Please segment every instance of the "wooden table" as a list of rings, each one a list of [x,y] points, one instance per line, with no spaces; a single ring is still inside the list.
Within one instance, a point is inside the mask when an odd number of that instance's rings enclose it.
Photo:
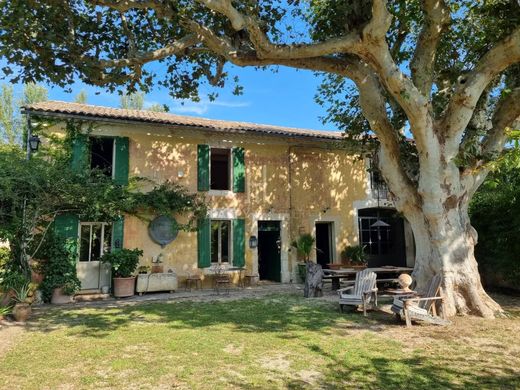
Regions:
[[[332,284],[332,289],[336,290],[340,288],[340,279],[353,279],[356,273],[360,271],[360,269],[348,268],[338,270],[324,269],[325,278],[331,280]],[[366,268],[369,270],[376,273],[379,277],[380,274],[397,273],[399,274],[404,273],[411,273],[413,270],[413,268],[407,267],[382,267]]]

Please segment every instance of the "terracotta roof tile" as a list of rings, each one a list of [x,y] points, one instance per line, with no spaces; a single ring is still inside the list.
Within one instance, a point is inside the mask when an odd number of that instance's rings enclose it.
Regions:
[[[242,122],[218,120],[203,118],[177,115],[163,112],[157,112],[145,110],[131,110],[75,103],[56,101],[47,101],[24,106],[25,111],[34,114],[45,114],[51,116],[55,114],[67,115],[72,117],[76,116],[91,117],[94,119],[101,119],[124,120],[129,121],[191,127],[213,131],[217,131],[233,133],[259,133],[267,135],[290,137],[304,137],[321,139],[336,140],[342,139],[341,133],[334,131],[324,131],[276,126]]]

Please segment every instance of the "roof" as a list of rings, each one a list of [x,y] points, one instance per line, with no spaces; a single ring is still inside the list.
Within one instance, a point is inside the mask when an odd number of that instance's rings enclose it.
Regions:
[[[139,123],[156,124],[189,127],[205,130],[228,133],[257,134],[286,137],[299,137],[324,140],[342,140],[342,134],[337,131],[325,131],[267,125],[244,122],[229,121],[177,115],[163,112],[157,112],[145,110],[131,110],[59,101],[47,101],[24,106],[24,111],[31,114],[40,115],[84,119],[118,121],[127,121]]]

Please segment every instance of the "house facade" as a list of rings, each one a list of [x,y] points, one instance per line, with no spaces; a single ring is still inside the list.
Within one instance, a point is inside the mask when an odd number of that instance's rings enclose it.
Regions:
[[[225,267],[245,267],[247,274],[259,275],[260,279],[286,283],[296,281],[298,258],[290,243],[301,234],[310,233],[316,237],[317,250],[313,252],[312,259],[322,264],[341,263],[341,253],[347,245],[364,244],[373,265],[413,265],[413,238],[407,223],[397,216],[380,183],[368,172],[368,161],[341,149],[341,133],[299,129],[188,117],[156,112],[116,109],[73,103],[50,101],[27,106],[26,113],[32,117],[52,117],[55,121],[51,131],[62,132],[68,119],[78,119],[94,124],[91,131],[73,147],[73,164],[84,158],[94,167],[105,169],[117,184],[125,184],[131,176],[145,177],[156,183],[170,181],[183,185],[189,192],[202,194],[208,206],[207,219],[196,232],[179,232],[173,241],[164,245],[158,243],[148,222],[132,216],[110,224],[100,221],[82,221],[72,215],[61,216],[55,224],[64,234],[78,239],[79,247],[77,271],[84,290],[97,290],[110,284],[110,272],[97,260],[103,252],[115,247],[139,248],[145,251],[140,265],[150,265],[159,258],[165,271],[173,270],[181,281],[190,274],[210,275],[212,266],[219,264]],[[379,219],[389,222],[386,228],[371,226]],[[173,216],[181,221],[184,216]]]

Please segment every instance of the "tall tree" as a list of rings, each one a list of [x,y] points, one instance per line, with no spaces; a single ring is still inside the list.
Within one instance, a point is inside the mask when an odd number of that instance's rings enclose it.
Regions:
[[[75,98],[75,102],[78,103],[82,104],[86,104],[88,99],[87,93],[85,90],[81,90],[76,96]]]
[[[492,318],[501,308],[483,291],[474,256],[474,247],[478,237],[468,217],[468,202],[488,173],[488,163],[501,153],[509,130],[520,114],[520,6],[516,0],[352,0],[266,1],[198,0],[80,0],[63,2],[14,0],[0,2],[0,55],[12,65],[2,69],[14,79],[44,80],[65,86],[79,77],[86,82],[113,90],[123,87],[147,91],[155,83],[170,88],[172,97],[198,99],[198,88],[205,82],[217,88],[224,87],[226,80],[237,80],[225,70],[225,65],[264,67],[280,65],[317,72],[325,77],[317,100],[329,108],[329,118],[340,124],[353,139],[372,145],[381,171],[393,194],[396,207],[410,222],[416,240],[416,263],[414,273],[420,288],[435,274],[442,274],[449,315],[470,312]],[[153,61],[163,65],[163,77],[145,65]],[[406,141],[405,134],[413,138],[413,142]]]
[[[0,95],[0,142],[7,143],[13,145],[22,145],[27,129],[26,124],[20,114],[20,110],[23,105],[48,100],[48,93],[45,87],[30,82],[23,86],[22,97],[17,100],[14,95],[14,90],[12,85],[6,84],[2,85],[2,89]]]
[[[143,92],[134,92],[132,93],[125,93],[120,96],[120,107],[124,109],[137,110],[141,110],[144,108],[144,104],[145,96]]]

